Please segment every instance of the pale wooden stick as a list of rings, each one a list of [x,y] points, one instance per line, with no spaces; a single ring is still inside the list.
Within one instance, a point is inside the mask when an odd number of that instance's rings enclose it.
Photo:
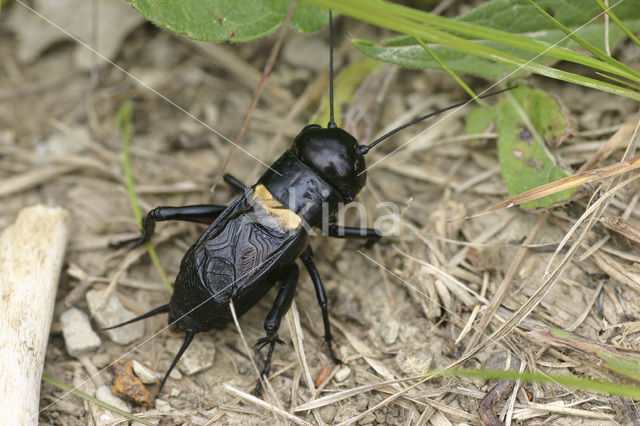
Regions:
[[[53,312],[56,291],[68,235],[69,217],[65,209],[34,206],[22,210],[15,223],[4,230],[0,236],[0,425],[36,425],[38,421],[39,395],[45,354]]]

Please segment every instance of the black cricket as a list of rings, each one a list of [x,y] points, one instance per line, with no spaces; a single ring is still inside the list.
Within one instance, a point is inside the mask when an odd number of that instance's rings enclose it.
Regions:
[[[182,260],[170,302],[140,316],[107,329],[123,326],[158,314],[167,313],[173,330],[185,332],[185,340],[160,384],[160,393],[170,373],[197,333],[221,327],[233,321],[230,302],[239,316],[245,313],[278,282],[280,287],[272,308],[264,321],[265,337],[258,340],[257,347],[270,346],[260,379],[268,376],[275,344],[284,344],[278,337],[279,324],[292,303],[299,277],[299,269],[295,260],[301,259],[313,282],[324,325],[324,337],[332,360],[337,364],[341,363],[331,347],[332,337],[325,289],[313,260],[309,229],[326,227],[331,238],[363,238],[369,247],[382,237],[376,230],[345,227],[334,223],[335,216],[343,205],[351,202],[367,182],[365,156],[371,148],[398,131],[427,118],[466,104],[470,99],[420,117],[389,132],[367,145],[359,145],[357,140],[334,123],[333,100],[333,30],[330,12],[330,120],[326,129],[316,125],[308,125],[297,135],[289,149],[272,164],[255,185],[248,187],[229,175],[225,175],[225,181],[243,192],[229,206],[215,205],[198,205],[179,207],[160,206],[150,211],[144,219],[141,237],[123,243],[135,242],[134,247],[143,244],[151,238],[157,221],[178,220],[210,224],[198,240],[187,252]],[[502,90],[481,96],[481,98],[499,94]],[[259,394],[262,383],[258,381],[255,392]]]

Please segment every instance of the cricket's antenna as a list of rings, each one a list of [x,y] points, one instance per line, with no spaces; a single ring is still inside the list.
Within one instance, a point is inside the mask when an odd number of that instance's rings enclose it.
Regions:
[[[481,99],[496,95],[515,88],[518,86],[513,86],[508,88],[482,95],[475,98],[470,98],[464,101],[454,104],[442,109],[417,118],[394,129],[383,135],[368,145],[359,145],[358,150],[361,155],[366,155],[369,151],[371,149],[381,142],[399,131],[428,118],[442,113],[455,108],[463,106],[471,102],[475,99]]]
[[[329,68],[330,76],[330,90],[329,94],[330,100],[330,119],[327,128],[336,128],[337,126],[334,120],[334,100],[333,79],[334,81],[333,73],[333,51],[334,47],[333,42],[333,30],[332,13],[329,9],[329,15],[330,21],[329,25],[330,37],[330,64]]]

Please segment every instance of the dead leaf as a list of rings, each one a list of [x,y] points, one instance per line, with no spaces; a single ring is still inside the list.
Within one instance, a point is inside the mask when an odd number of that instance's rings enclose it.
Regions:
[[[123,0],[103,0],[96,2],[81,0],[34,0],[31,7],[17,1],[9,11],[9,17],[5,22],[17,35],[17,58],[24,63],[31,62],[53,44],[62,41],[75,39],[91,47],[108,59],[112,59],[120,48],[122,42],[128,33],[143,22],[144,18],[140,15]],[[76,42],[74,57],[77,65],[83,69],[89,69],[96,63],[100,64],[105,61],[97,56],[86,46]]]

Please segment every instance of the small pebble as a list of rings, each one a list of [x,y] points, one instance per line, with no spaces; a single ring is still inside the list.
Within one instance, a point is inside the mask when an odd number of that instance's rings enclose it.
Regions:
[[[374,413],[369,413],[367,414],[359,420],[359,424],[361,425],[365,425],[372,424],[376,421],[376,417]]]
[[[210,336],[201,333],[196,335],[188,349],[183,355],[177,365],[177,367],[184,375],[192,375],[208,368],[213,365],[215,354],[215,345]],[[167,343],[168,350],[172,353],[176,354],[184,341],[181,339],[170,339]]]
[[[429,353],[421,351],[407,351],[401,350],[396,356],[396,364],[403,373],[415,376],[425,373],[431,366],[433,359],[433,355]]]
[[[160,412],[166,414],[170,412],[171,411],[171,407],[169,403],[161,399],[156,399],[155,402],[156,409]]]
[[[85,353],[94,351],[101,346],[101,341],[98,335],[92,329],[88,316],[83,312],[76,308],[71,308],[63,313],[60,318],[63,327],[62,331],[67,351],[71,356],[77,357]]]
[[[78,154],[85,148],[83,144],[74,142],[78,140],[87,140],[90,136],[88,129],[84,127],[76,126],[73,131],[73,137],[71,137],[66,133],[61,132],[52,134],[46,141],[36,147],[36,152],[41,155],[44,154],[50,154],[60,156]]]
[[[92,363],[98,368],[103,368],[109,365],[113,358],[110,354],[106,353],[97,353],[90,358]]]
[[[132,365],[134,374],[145,384],[156,384],[158,380],[155,373],[150,368],[135,360],[133,360]]]
[[[374,412],[376,419],[377,424],[387,424],[387,417],[386,413],[382,410],[378,409],[380,410],[378,410]]]
[[[182,373],[178,370],[174,368],[169,375],[170,378],[174,380],[181,380],[183,377]],[[159,381],[163,379],[166,372],[160,372],[158,371],[155,374]]]
[[[335,405],[336,404],[333,404],[322,407],[319,412],[322,419],[325,423],[332,424],[334,421],[336,415],[337,409]]]
[[[357,410],[361,412],[365,411],[368,407],[370,398],[366,395],[361,393],[356,397],[355,406]]]
[[[100,400],[116,407],[131,414],[131,407],[125,402],[119,398],[113,395],[109,386],[101,386],[96,390],[95,397]]]
[[[137,315],[125,308],[116,296],[111,296],[104,305],[104,309],[98,309],[104,291],[92,290],[86,293],[86,299],[92,316],[100,327],[105,328],[134,318]],[[105,332],[113,342],[123,345],[128,344],[141,338],[144,334],[144,323],[140,321],[117,329],[105,331]]]
[[[334,378],[336,382],[342,382],[344,381],[350,376],[351,372],[350,368],[346,366],[345,366],[339,370],[335,375]]]
[[[390,345],[396,341],[399,334],[400,326],[399,320],[391,319],[382,323],[378,330],[378,334],[381,339],[385,344]]]

